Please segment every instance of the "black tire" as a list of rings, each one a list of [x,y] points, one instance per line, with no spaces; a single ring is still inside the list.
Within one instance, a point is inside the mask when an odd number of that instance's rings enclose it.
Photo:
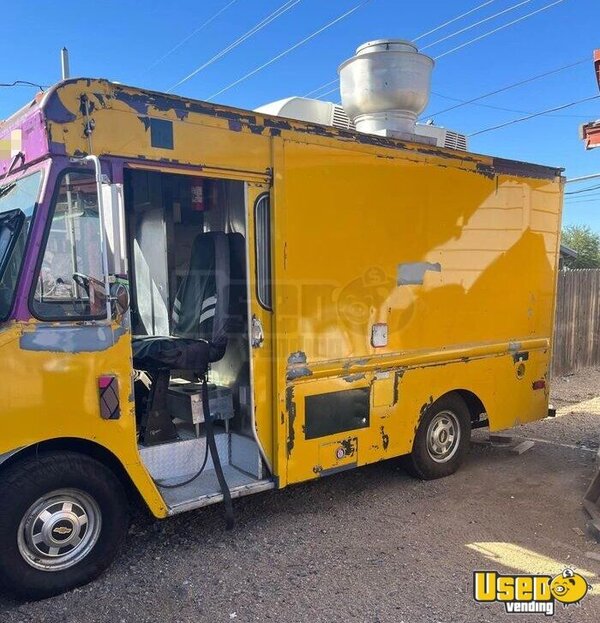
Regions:
[[[468,451],[470,443],[471,422],[470,413],[464,400],[457,394],[448,394],[430,405],[423,414],[417,430],[411,454],[406,457],[406,469],[414,476],[423,480],[430,480],[444,477],[453,474],[459,467]],[[441,435],[445,429],[449,439],[452,433],[447,431],[454,430],[455,442],[451,444],[446,452],[441,452],[445,445],[440,443]],[[435,437],[435,441],[427,442]],[[441,431],[436,434],[437,428]]]
[[[5,591],[22,598],[39,599],[53,596],[89,582],[102,573],[112,563],[124,540],[128,526],[128,502],[122,484],[112,471],[103,464],[85,455],[66,451],[38,455],[19,462],[0,473],[0,493],[2,500],[0,511],[0,585]],[[60,538],[61,547],[49,548],[56,538]],[[70,539],[79,539],[78,543],[70,543]],[[50,571],[48,565],[55,565]]]

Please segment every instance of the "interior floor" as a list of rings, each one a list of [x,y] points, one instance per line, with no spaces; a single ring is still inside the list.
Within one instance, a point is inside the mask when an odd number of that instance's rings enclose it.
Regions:
[[[182,486],[170,489],[159,486],[162,495],[169,508],[171,514],[183,512],[191,508],[196,508],[223,501],[223,497],[214,469],[204,471],[196,480]],[[275,484],[272,479],[260,479],[254,478],[230,465],[223,465],[223,472],[229,487],[232,498],[240,497],[261,491],[274,488]]]
[[[223,497],[217,478],[213,461],[207,450],[206,437],[201,429],[198,433],[194,425],[176,419],[177,441],[150,446],[140,446],[140,452],[142,459],[155,481],[164,499],[172,513],[182,512],[190,507],[198,507],[222,501]],[[238,497],[260,490],[272,488],[275,484],[266,475],[256,442],[241,435],[227,430],[225,425],[215,426],[215,439],[220,461],[232,498]]]

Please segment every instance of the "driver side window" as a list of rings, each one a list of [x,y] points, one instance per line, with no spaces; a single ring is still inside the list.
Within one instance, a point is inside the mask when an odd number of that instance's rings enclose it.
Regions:
[[[60,179],[45,247],[37,278],[32,304],[32,311],[40,319],[54,320],[69,319],[98,319],[106,317],[106,305],[104,294],[100,230],[100,221],[95,176],[90,172],[71,172],[64,173]]]

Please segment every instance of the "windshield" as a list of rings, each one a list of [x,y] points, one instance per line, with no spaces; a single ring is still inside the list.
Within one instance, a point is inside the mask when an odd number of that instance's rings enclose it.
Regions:
[[[7,317],[11,307],[24,254],[27,237],[38,197],[42,175],[41,170],[15,181],[4,184],[0,183],[0,320]]]

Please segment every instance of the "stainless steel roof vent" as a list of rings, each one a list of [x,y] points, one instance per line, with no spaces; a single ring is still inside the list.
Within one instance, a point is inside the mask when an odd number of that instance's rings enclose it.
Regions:
[[[341,64],[339,68],[341,94],[343,107],[355,124],[358,131],[377,135],[415,139],[415,126],[417,117],[425,108],[429,100],[431,76],[434,63],[433,59],[418,52],[417,47],[411,43],[403,40],[383,39],[365,43],[357,48],[355,56]]]

